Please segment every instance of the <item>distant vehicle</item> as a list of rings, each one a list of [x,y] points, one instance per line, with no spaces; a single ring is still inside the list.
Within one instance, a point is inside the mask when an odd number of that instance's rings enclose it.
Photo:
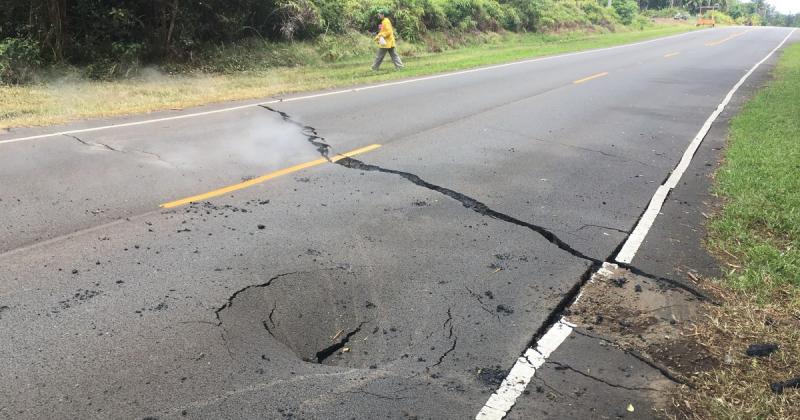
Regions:
[[[686,14],[678,13],[674,15],[673,19],[676,20],[688,20],[688,17],[690,17]]]

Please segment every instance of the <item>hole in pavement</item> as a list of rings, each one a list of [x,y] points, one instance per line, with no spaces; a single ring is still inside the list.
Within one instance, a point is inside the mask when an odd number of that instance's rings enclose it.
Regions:
[[[372,367],[382,362],[389,333],[377,328],[376,318],[380,307],[380,291],[370,285],[370,276],[360,273],[358,269],[328,269],[310,272],[294,273],[278,276],[263,284],[248,287],[236,293],[218,315],[224,329],[234,336],[257,336],[266,334],[279,343],[298,358],[307,362],[354,367]]]

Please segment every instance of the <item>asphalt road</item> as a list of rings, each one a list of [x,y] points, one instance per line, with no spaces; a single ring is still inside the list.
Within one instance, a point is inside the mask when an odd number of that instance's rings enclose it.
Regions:
[[[0,350],[0,414],[9,418],[281,418],[474,418],[514,362],[596,264],[611,258],[701,126],[736,81],[789,34],[784,28],[733,28],[697,32],[645,43],[355,91],[179,119],[14,142],[8,140],[36,134],[181,115],[177,112],[40,129],[21,129],[0,136]],[[176,201],[256,178],[249,187],[208,194],[187,205]],[[573,354],[592,360],[576,339]],[[529,395],[525,406],[536,406],[535,395]],[[351,159],[337,154],[357,151]]]

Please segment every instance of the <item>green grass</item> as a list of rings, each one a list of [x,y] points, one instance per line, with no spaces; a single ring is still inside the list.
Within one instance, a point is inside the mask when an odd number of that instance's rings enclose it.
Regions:
[[[753,419],[800,419],[800,389],[788,389],[782,394],[773,393],[769,385],[800,376],[800,227],[800,43],[785,49],[771,80],[741,111],[732,121],[726,159],[717,174],[716,191],[722,199],[722,207],[709,224],[709,245],[720,257],[728,272],[723,278],[706,286],[715,290],[721,305],[707,305],[687,335],[704,347],[717,366],[713,369],[695,374],[692,387],[682,386],[673,400],[676,408],[687,416],[675,414],[675,418]],[[744,356],[744,350],[753,343],[776,343],[780,349],[768,357],[756,358]]]
[[[690,25],[662,25],[636,30],[624,29],[615,33],[575,32],[556,34],[513,34],[481,36],[480,43],[435,53],[427,52],[421,45],[402,44],[398,47],[407,67],[398,73],[391,69],[391,63],[384,62],[384,70],[374,73],[370,71],[372,52],[356,46],[357,54],[328,64],[324,59],[309,59],[310,64],[282,67],[249,66],[252,70],[217,73],[198,73],[171,75],[145,71],[140,77],[111,81],[91,81],[74,77],[26,86],[0,86],[0,128],[54,124],[79,119],[112,116],[182,108],[224,101],[263,98],[290,93],[372,83],[482,66],[541,56],[605,47],[649,39],[694,30]],[[322,57],[330,51],[329,46],[297,44],[296,48],[306,57],[316,52]],[[217,59],[226,59],[222,53]],[[293,48],[291,43],[284,48]]]
[[[744,107],[742,111],[732,122],[726,161],[718,173],[717,192],[724,198],[724,208],[710,225],[711,245],[727,257],[730,270],[727,280],[733,287],[750,292],[755,292],[764,297],[775,291],[787,287],[800,287],[800,44],[787,48],[775,71],[774,80]]]

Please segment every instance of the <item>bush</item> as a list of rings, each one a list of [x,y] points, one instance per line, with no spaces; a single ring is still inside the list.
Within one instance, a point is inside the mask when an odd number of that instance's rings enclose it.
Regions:
[[[0,82],[7,84],[16,84],[28,82],[31,80],[34,70],[42,64],[41,57],[41,49],[38,43],[30,39],[24,38],[6,38],[0,42]]]
[[[602,6],[596,2],[591,1],[582,4],[581,7],[587,18],[592,24],[610,28],[620,21],[620,19],[614,8],[609,8]]]
[[[671,8],[657,9],[648,9],[643,11],[642,14],[648,17],[663,18],[674,18],[674,16],[678,14],[685,15],[689,15],[688,11],[684,9],[676,7]]]
[[[631,24],[638,13],[639,8],[637,2],[633,0],[613,0],[612,5],[615,10],[620,18],[621,22],[626,25]]]
[[[422,23],[425,30],[431,30],[435,31],[448,29],[452,27],[447,17],[442,1],[430,0],[423,0],[421,4],[423,8]]]
[[[401,9],[396,12],[394,18],[395,30],[398,36],[403,39],[412,42],[419,41],[421,35],[425,30],[422,21],[423,10],[418,7],[407,9]]]
[[[321,25],[325,32],[343,33],[357,25],[354,13],[356,4],[352,1],[330,0],[318,0],[316,1],[321,21]]]
[[[722,12],[718,11],[713,11],[709,14],[714,17],[716,23],[726,25],[730,24],[734,24],[736,23],[734,19],[730,16]]]
[[[10,24],[0,24],[0,83],[18,83],[30,80],[33,68],[43,65],[78,66],[94,79],[134,75],[146,64],[225,71],[252,68],[255,59],[270,63],[296,64],[317,48],[319,55],[314,59],[334,61],[347,57],[362,49],[368,32],[375,33],[379,23],[376,16],[377,9],[388,9],[398,37],[412,44],[433,43],[413,48],[436,50],[451,48],[467,37],[492,33],[530,31],[548,32],[583,28],[613,30],[619,22],[643,26],[634,0],[613,0],[613,8],[604,7],[607,0],[274,0],[132,1],[69,0],[58,22],[63,31],[54,34],[53,16],[48,15],[45,0],[31,2],[12,1],[2,10]],[[297,46],[298,51],[291,52],[292,40],[309,40],[310,48]],[[436,39],[436,33],[444,33],[445,39]],[[359,33],[359,40],[355,42],[352,33]]]
[[[291,40],[297,37],[311,37],[320,33],[323,25],[319,10],[314,2],[310,0],[279,0],[276,5],[276,13],[278,17],[278,28],[280,33],[284,39]]]
[[[630,25],[631,27],[636,28],[640,30],[642,30],[646,27],[651,25],[653,23],[650,18],[647,17],[640,14],[637,14],[634,18]]]
[[[737,23],[744,25],[760,26],[763,25],[763,21],[762,17],[758,14],[752,14],[750,15],[744,15],[737,19],[736,20]]]
[[[375,45],[371,39],[358,32],[351,31],[342,35],[335,35],[325,34],[320,37],[316,43],[319,54],[325,61],[333,62],[348,58],[373,53]]]
[[[500,27],[497,17],[500,13],[498,4],[490,0],[448,0],[444,2],[444,11],[451,25],[462,30],[497,31]]]
[[[551,0],[539,0],[534,3],[540,3],[539,16],[539,20],[537,23],[536,30],[556,30],[569,29],[591,25],[584,11],[572,2],[555,2]]]
[[[511,31],[518,32],[524,30],[523,22],[521,17],[518,11],[511,5],[506,4],[502,6],[504,9],[504,17],[502,23],[504,28]]]

